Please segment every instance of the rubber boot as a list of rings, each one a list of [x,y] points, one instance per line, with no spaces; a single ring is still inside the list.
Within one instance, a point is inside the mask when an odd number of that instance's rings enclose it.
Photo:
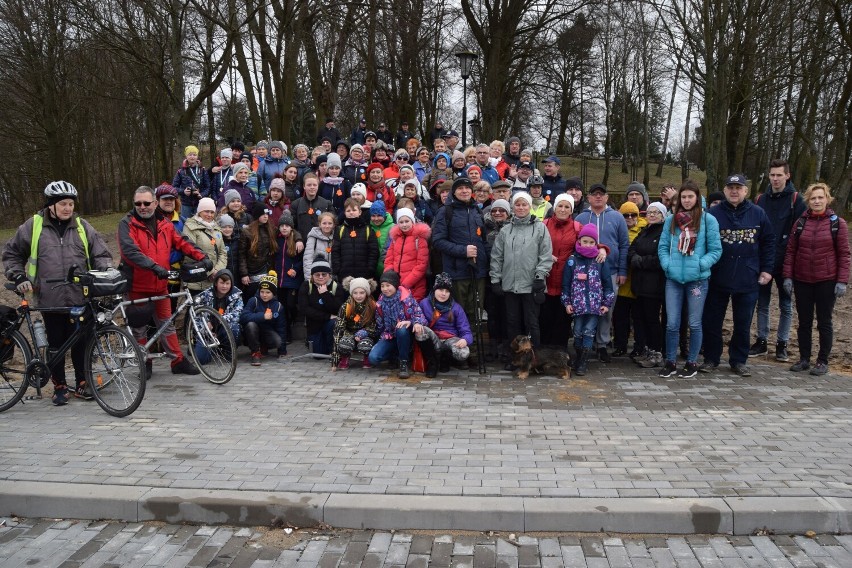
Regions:
[[[575,370],[576,375],[580,376],[584,376],[588,369],[588,364],[587,360],[588,356],[588,350],[583,348],[579,348],[578,352]]]
[[[419,346],[425,362],[425,376],[428,378],[433,378],[437,376],[439,367],[438,358],[438,354],[431,339],[429,339],[422,341],[418,341]]]
[[[346,356],[341,356],[338,365],[338,369],[342,370],[346,370],[349,369],[350,365],[350,356],[348,355],[344,355]]]

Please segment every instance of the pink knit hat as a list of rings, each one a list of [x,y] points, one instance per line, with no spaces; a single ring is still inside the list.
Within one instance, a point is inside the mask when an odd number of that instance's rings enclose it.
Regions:
[[[578,241],[584,236],[593,238],[597,244],[598,240],[598,232],[596,226],[593,224],[587,224],[582,227],[578,235],[577,240]]]

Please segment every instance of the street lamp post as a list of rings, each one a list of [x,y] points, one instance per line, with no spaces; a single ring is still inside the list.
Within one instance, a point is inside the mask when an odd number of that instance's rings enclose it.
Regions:
[[[461,75],[463,79],[463,105],[462,128],[462,148],[466,148],[467,113],[466,101],[467,93],[466,82],[470,75],[473,63],[477,57],[475,53],[466,50],[457,52],[454,54],[459,60],[461,71]]]

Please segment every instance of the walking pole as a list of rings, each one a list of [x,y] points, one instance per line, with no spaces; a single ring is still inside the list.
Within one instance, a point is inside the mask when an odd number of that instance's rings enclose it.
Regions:
[[[478,364],[478,371],[480,375],[486,374],[486,370],[484,357],[484,346],[481,326],[482,328],[480,296],[478,289],[476,260],[472,258],[468,260],[474,289],[475,309],[476,340],[478,344],[477,354]]]

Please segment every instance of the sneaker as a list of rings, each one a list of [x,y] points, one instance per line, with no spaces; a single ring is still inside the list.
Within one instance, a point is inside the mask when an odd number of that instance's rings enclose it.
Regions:
[[[767,354],[768,350],[767,344],[767,340],[758,338],[755,342],[751,347],[749,351],[749,357],[759,356]]]
[[[666,361],[662,369],[657,373],[661,377],[671,377],[677,373],[677,369],[675,363],[672,361]]]
[[[337,367],[338,367],[339,370],[345,370],[349,369],[350,365],[350,357],[348,356],[341,356]]]
[[[778,361],[785,362],[789,361],[789,358],[787,350],[787,341],[778,341],[776,344],[776,350],[775,359]]]
[[[153,372],[152,365],[153,367],[153,361],[151,360],[146,360],[145,364],[145,368],[146,380],[150,380],[152,376]]]
[[[664,358],[661,352],[651,351],[645,360],[640,360],[639,365],[643,368],[653,368],[662,366],[664,362]]]
[[[821,376],[827,374],[829,370],[827,363],[822,361],[817,360],[813,367],[810,371],[810,375]]]
[[[259,366],[261,365],[262,355],[260,351],[257,351],[251,354],[251,365],[254,366]]]
[[[703,363],[698,367],[698,371],[704,373],[711,373],[716,372],[719,368],[719,364],[709,361],[705,359]]]
[[[172,366],[172,373],[176,374],[197,375],[201,373],[199,371],[188,358],[184,357],[178,362]]]
[[[598,357],[599,361],[606,364],[611,362],[611,356],[608,351],[606,347],[600,347],[598,350]]]
[[[80,381],[77,385],[74,394],[75,397],[80,399],[87,400],[93,400],[93,396],[90,389],[88,387],[86,381]]]
[[[795,364],[790,367],[789,370],[795,372],[801,372],[807,370],[811,367],[809,361],[810,360],[800,360]]]
[[[731,370],[736,374],[742,377],[751,377],[751,372],[748,366],[744,364],[731,364]]]
[[[677,375],[678,378],[691,378],[695,376],[698,371],[698,367],[697,363],[693,362],[687,362],[682,369]]]
[[[62,406],[68,404],[68,390],[66,385],[58,385],[54,387],[54,393],[52,399],[52,403],[57,406]]]

